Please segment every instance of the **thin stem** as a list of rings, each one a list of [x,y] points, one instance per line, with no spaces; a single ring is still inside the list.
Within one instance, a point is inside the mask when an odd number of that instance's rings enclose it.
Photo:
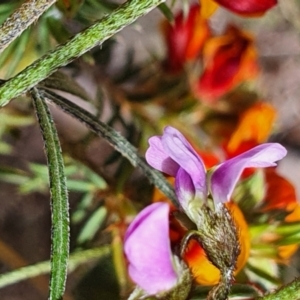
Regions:
[[[14,40],[27,28],[41,16],[52,4],[56,2],[56,0],[27,0],[16,10],[13,13],[10,17],[6,19],[4,23],[0,27],[0,53]]]
[[[144,158],[139,155],[135,147],[128,142],[127,140],[111,127],[97,119],[91,114],[68,100],[49,91],[39,91],[48,99],[54,103],[66,112],[80,121],[92,130],[93,132],[102,137],[111,145],[125,157],[129,160],[131,164],[135,167],[139,166],[150,181],[166,195],[173,203],[178,208],[178,202],[176,196],[172,187],[171,186],[162,175],[161,173],[153,169],[145,162]]]
[[[95,46],[99,45],[126,26],[134,22],[136,19],[150,11],[160,4],[164,2],[164,0],[130,0],[122,5],[117,9],[84,31],[76,35],[75,37],[65,44],[58,47],[53,51],[47,54],[39,59],[24,70],[3,84],[0,88],[0,107],[5,105],[12,99],[27,91],[46,78],[60,67],[64,66],[76,58],[80,56]]]
[[[34,103],[35,109],[39,122],[45,146],[45,150],[47,158],[48,164],[51,197],[52,219],[52,233],[51,237],[52,241],[51,258],[51,270],[50,285],[49,300],[58,300],[62,299],[64,293],[67,274],[67,267],[69,255],[69,212],[68,195],[66,185],[66,179],[63,160],[59,141],[56,129],[53,123],[52,117],[42,95],[39,94],[38,90],[34,88],[31,92]]]
[[[45,261],[36,264],[20,268],[16,270],[6,273],[0,275],[0,288],[20,282],[20,281],[29,279],[40,275],[50,273],[50,261]],[[78,265],[86,263],[92,260],[98,259],[110,253],[110,246],[102,246],[102,247],[81,251],[70,255],[68,269],[70,271],[74,270]]]

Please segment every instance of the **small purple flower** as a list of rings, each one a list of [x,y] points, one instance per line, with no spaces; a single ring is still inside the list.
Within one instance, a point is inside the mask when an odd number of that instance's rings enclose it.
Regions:
[[[166,203],[154,203],[143,209],[129,226],[125,236],[124,250],[129,263],[129,274],[132,280],[149,295],[154,295],[171,290],[176,284],[178,280],[178,276],[174,268],[169,237],[169,205]]]
[[[201,205],[207,199],[209,191],[215,204],[222,203],[229,201],[235,186],[243,170],[248,167],[266,167],[275,166],[277,161],[283,158],[287,152],[285,148],[277,143],[268,143],[257,146],[246,152],[233,158],[228,160],[214,168],[210,176],[207,176],[204,164],[201,158],[182,134],[175,128],[169,126],[165,128],[162,136],[155,136],[149,139],[150,146],[146,153],[146,161],[153,167],[171,176],[175,177],[175,188],[178,200],[184,211],[193,219],[191,215],[191,210],[200,209]]]

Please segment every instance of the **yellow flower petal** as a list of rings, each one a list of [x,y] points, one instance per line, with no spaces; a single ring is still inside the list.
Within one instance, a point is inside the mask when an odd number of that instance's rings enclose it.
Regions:
[[[211,0],[200,0],[201,10],[201,16],[206,19],[207,19],[212,15],[213,15],[215,11],[216,11],[219,6],[217,3]]]
[[[255,104],[248,109],[241,115],[239,123],[236,130],[232,135],[230,139],[227,147],[230,153],[236,150],[242,142],[251,140],[255,141],[259,144],[265,141],[269,135],[276,117],[276,112],[274,108],[269,104],[264,102],[260,102]]]

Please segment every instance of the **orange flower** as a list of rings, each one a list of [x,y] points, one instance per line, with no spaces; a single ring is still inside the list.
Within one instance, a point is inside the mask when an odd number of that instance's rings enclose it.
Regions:
[[[278,249],[278,256],[285,261],[288,261],[291,256],[298,250],[299,246],[298,242],[297,244],[293,244],[281,246]],[[289,208],[292,209],[292,212],[286,216],[285,221],[285,222],[289,223],[290,222],[299,222],[300,220],[300,206],[298,202],[296,202],[292,205],[289,205]]]
[[[270,134],[274,121],[276,117],[276,110],[270,104],[263,102],[258,102],[249,108],[240,115],[239,120],[237,127],[231,136],[229,140],[226,148],[229,153],[235,152],[243,142],[249,142],[253,141],[254,143],[259,144],[267,140],[267,139]],[[253,146],[251,142],[251,146],[249,149]],[[248,150],[247,148],[243,151]]]
[[[266,194],[264,202],[263,211],[278,210],[282,210],[288,213],[284,221],[288,223],[291,222],[300,222],[300,206],[297,200],[294,186],[286,179],[276,173],[276,168],[269,168],[265,170],[265,176],[266,180],[267,188]],[[287,261],[297,250],[299,246],[298,244],[292,244],[290,245],[280,246],[278,249],[278,257],[284,261]]]
[[[215,1],[211,0],[207,0],[203,1],[200,0],[201,10],[201,16],[204,18],[208,18],[217,10],[218,6],[218,5]]]
[[[214,266],[211,263],[206,256],[205,252],[201,246],[195,240],[191,240],[185,253],[184,258],[190,269],[197,283],[204,285],[213,285],[218,283],[220,278],[220,271]],[[241,253],[238,258],[237,267],[236,274],[243,268],[247,261],[249,256],[250,248],[250,237],[247,224],[241,211],[237,205],[233,202],[229,202],[226,204],[232,214],[233,219],[239,231],[239,240],[241,247]]]
[[[214,0],[215,2],[231,11],[242,15],[249,16],[253,15],[256,16],[263,14],[268,10],[275,6],[277,4],[277,0],[225,0]],[[204,0],[204,2],[206,1],[208,0]]]
[[[294,186],[285,178],[276,173],[276,168],[266,168],[265,171],[266,187],[267,185],[266,195],[264,201],[263,211],[276,210],[281,210],[279,209],[292,212],[295,207],[295,204],[297,204],[297,200]]]
[[[200,6],[196,4],[196,5],[191,6],[187,16],[184,15],[183,10],[175,16],[174,24],[166,23],[164,25],[165,38],[168,50],[168,56],[166,64],[167,70],[174,72],[182,70],[183,66],[186,61],[195,59],[198,55],[203,46],[205,41],[210,35],[210,30],[207,21],[201,17],[200,10]]]
[[[212,102],[229,91],[243,81],[255,78],[258,72],[257,55],[252,38],[249,34],[241,31],[237,28],[231,25],[223,36],[212,38],[206,42],[203,52],[204,60],[204,72],[197,83],[193,87],[195,94],[201,99]]]

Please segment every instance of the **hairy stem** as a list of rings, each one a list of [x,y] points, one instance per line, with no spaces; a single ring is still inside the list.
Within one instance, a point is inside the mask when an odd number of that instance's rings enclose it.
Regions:
[[[0,53],[14,40],[27,28],[41,16],[52,4],[56,2],[56,0],[27,0],[8,18],[5,21],[0,27]]]

